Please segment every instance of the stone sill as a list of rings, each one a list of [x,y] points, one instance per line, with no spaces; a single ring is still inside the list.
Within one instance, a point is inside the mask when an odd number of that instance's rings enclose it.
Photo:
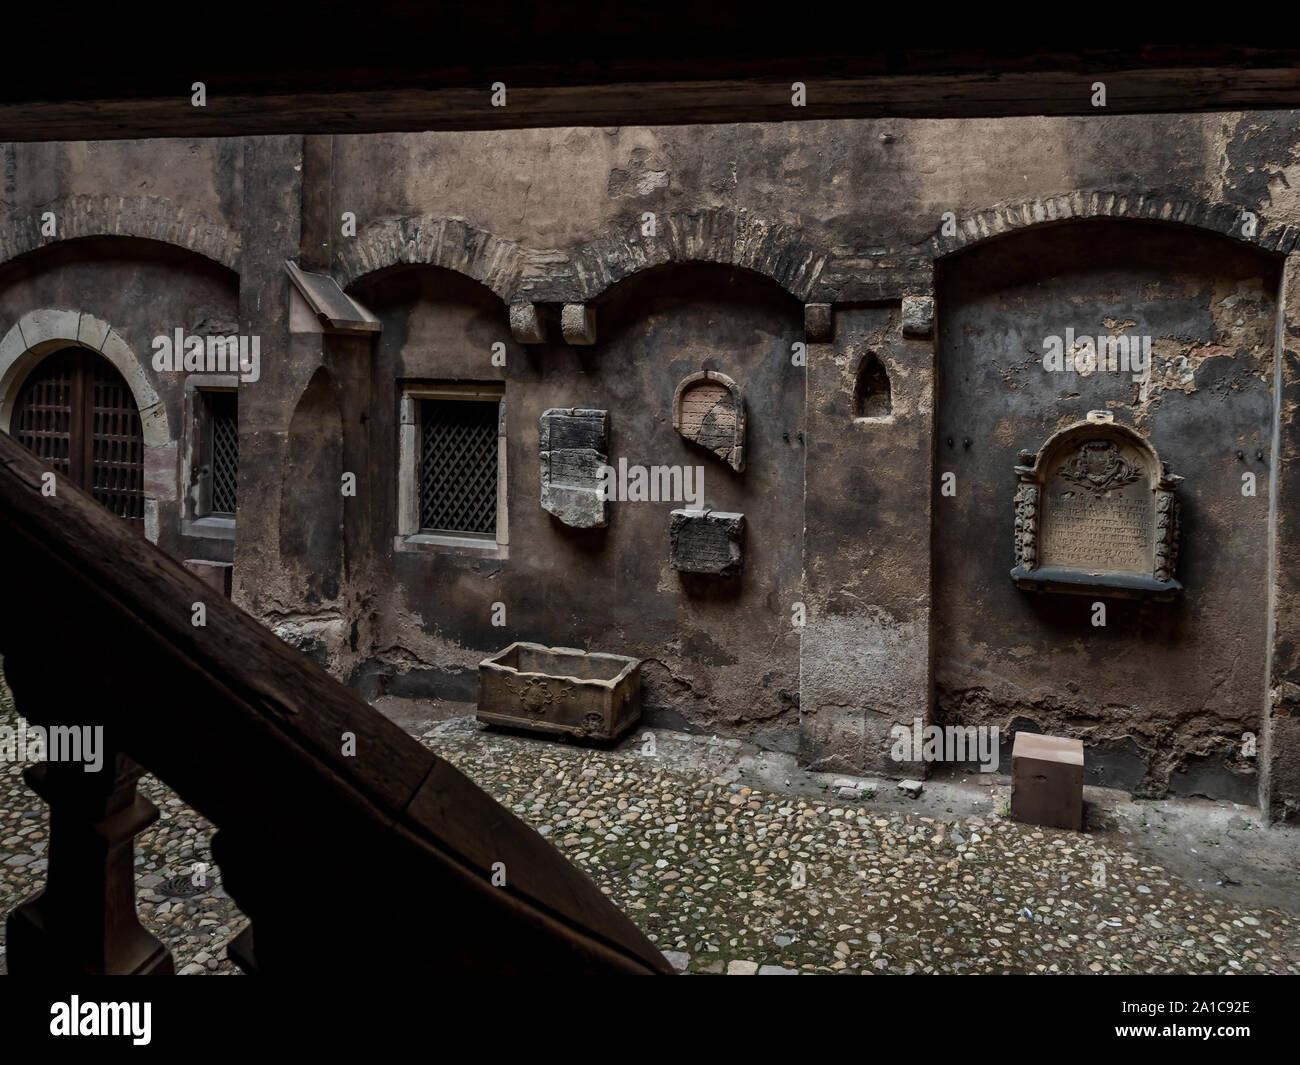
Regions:
[[[1162,582],[1149,575],[1082,570],[1063,567],[1043,567],[1027,571],[1018,566],[1009,573],[1021,590],[1140,599],[1161,602],[1172,601],[1184,588],[1176,579]]]
[[[191,520],[187,519],[182,521],[181,535],[193,537],[226,540],[234,540],[236,535],[236,522],[235,518],[215,517],[204,517]]]
[[[404,536],[400,534],[394,538],[394,550],[401,552],[432,553],[452,553],[456,554],[473,553],[488,558],[504,560],[508,558],[508,545],[484,538],[426,533],[418,533]]]

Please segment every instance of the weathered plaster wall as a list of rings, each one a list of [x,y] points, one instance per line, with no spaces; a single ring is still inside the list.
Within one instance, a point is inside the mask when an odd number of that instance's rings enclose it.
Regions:
[[[930,714],[935,660],[940,710],[1003,720],[1045,683],[1044,663],[1063,670],[1051,721],[1097,740],[1109,778],[1143,788],[1250,788],[1250,766],[1225,762],[1224,738],[1237,729],[1263,731],[1262,763],[1276,769],[1264,797],[1283,813],[1300,805],[1292,741],[1296,595],[1287,576],[1296,515],[1282,457],[1291,454],[1291,355],[1281,362],[1285,418],[1273,420],[1272,276],[1249,245],[1286,255],[1300,238],[1300,120],[1284,113],[934,121],[862,121],[321,137],[307,153],[299,137],[3,146],[0,254],[18,280],[93,253],[95,236],[148,238],[148,260],[167,264],[125,316],[147,340],[198,269],[158,254],[168,244],[238,272],[239,329],[263,337],[263,380],[241,388],[241,474],[235,598],[358,684],[469,694],[478,653],[517,637],[600,646],[611,640],[648,659],[647,700],[662,719],[749,733],[822,765],[920,771],[879,762],[888,724]],[[1113,608],[1104,647],[1125,650],[1123,631],[1160,643],[1159,670],[1118,665],[1119,687],[1096,689],[1097,637],[1047,608],[1030,608],[1006,577],[1013,454],[1089,408],[1111,404],[1134,417],[1193,492],[1183,545],[1190,594],[1181,607]],[[490,344],[507,344],[511,546],[508,560],[394,552],[396,382],[402,375],[491,380]],[[608,407],[614,457],[702,462],[714,505],[746,512],[751,529],[742,591],[732,598],[692,593],[666,565],[667,505],[618,503],[606,533],[559,530],[537,505],[536,415],[547,405]],[[990,309],[1005,299],[1003,341],[1055,314],[1161,319],[1159,353],[1188,360],[1158,374],[1154,394],[1136,405],[1128,391],[1063,397],[1031,388],[1019,363],[986,363]],[[737,477],[672,434],[666,403],[677,378],[713,358],[751,397],[752,469]],[[341,282],[384,311],[381,341],[291,331],[285,260],[302,256],[304,235]],[[1043,231],[1034,244],[959,250],[1047,220],[1123,216],[1120,264],[1066,227]],[[893,421],[867,425],[852,421],[852,376],[868,348],[885,363],[895,392]],[[339,463],[358,476],[358,493],[322,531],[302,523],[324,470]],[[942,256],[938,340],[905,339],[898,332],[899,298],[933,292],[933,260]],[[805,339],[800,303],[835,303],[830,338],[810,344],[807,383],[791,373],[790,344]],[[589,300],[598,312],[597,345],[571,348],[558,337],[557,304]],[[503,301],[536,303],[552,328],[546,345],[515,344]],[[1239,439],[1251,469],[1258,440],[1265,453],[1259,498],[1229,504]],[[1236,242],[1157,236],[1134,220],[1152,216]],[[452,267],[487,287],[426,268],[418,282],[375,272],[404,261]],[[954,543],[948,513],[967,505],[975,542]],[[978,360],[973,394],[951,374],[963,352]],[[17,316],[47,294],[10,290],[5,313]],[[952,466],[961,484],[956,500],[936,497],[937,475]],[[116,273],[83,281],[91,293],[121,288]],[[1017,247],[1034,248],[1041,277],[1026,276]],[[507,628],[490,626],[491,601],[508,604]],[[292,440],[295,414],[322,447]],[[58,235],[40,234],[41,210],[58,216]],[[789,494],[807,476],[806,516]],[[1118,725],[1116,707],[1136,707],[1134,727]],[[802,632],[789,623],[797,601],[808,611]],[[356,214],[357,236],[341,233],[342,212]],[[1256,214],[1256,236],[1242,232],[1243,210]],[[644,213],[656,215],[657,235],[642,235]],[[928,507],[936,517],[932,582]],[[969,597],[989,594],[978,619]]]
[[[802,374],[790,364],[791,345],[801,333],[801,308],[764,279],[705,265],[634,279],[617,287],[600,308],[597,344],[583,348],[556,342],[524,348],[511,341],[505,307],[489,291],[445,271],[414,268],[357,288],[385,324],[375,359],[370,427],[380,478],[372,485],[378,500],[371,544],[383,576],[376,590],[373,657],[360,671],[382,689],[475,698],[477,661],[517,638],[643,657],[644,702],[652,720],[745,732],[769,730],[793,750],[798,672],[797,643],[788,621],[799,578],[802,510]],[[463,550],[395,550],[398,381],[506,381],[510,557],[493,561]],[[669,512],[686,502],[613,501],[607,529],[579,530],[565,526],[539,507],[538,418],[551,406],[608,409],[611,464],[701,466],[706,503],[719,510],[744,512],[748,528],[743,574],[729,583],[679,575],[668,563]],[[672,428],[671,402],[678,380],[700,369],[720,370],[742,386],[750,414],[743,474],[682,439]],[[505,370],[491,365],[492,344],[507,344]],[[492,626],[493,603],[505,606],[506,626]]]
[[[0,149],[7,226],[23,229],[34,222],[39,229],[39,214],[50,209],[56,212],[59,229],[56,239],[69,239],[76,223],[63,211],[83,197],[93,204],[94,214],[112,218],[113,233],[149,236],[136,230],[151,225],[157,238],[176,242],[238,232],[243,206],[244,145],[261,139],[218,138],[207,139],[147,141],[101,141],[4,144]],[[209,244],[214,257],[238,254],[238,240],[228,249],[221,249],[219,236]]]
[[[1090,745],[1089,778],[1147,793],[1192,792],[1254,800],[1256,758],[1242,756],[1242,734],[1259,732],[1264,693],[1266,601],[1277,261],[1210,236],[1145,225],[1096,221],[1018,235],[940,263],[938,474],[956,473],[955,495],[933,491],[937,701],[944,721],[966,724],[1032,723],[1045,732],[1082,736]],[[1163,461],[1182,477],[1182,552],[1177,572],[1186,589],[1180,602],[1146,605],[1099,596],[1038,595],[1020,590],[1011,582],[1014,476],[1019,450],[1037,450],[1048,435],[1100,408],[1148,436]],[[1151,336],[1153,367],[1149,385],[1118,371],[1049,373],[1043,366],[1046,336],[1064,336],[1068,326],[1081,336]],[[1105,627],[1092,624],[1092,605],[1106,599]],[[1257,495],[1242,495],[1244,472],[1255,474]]]
[[[819,768],[896,773],[923,772],[923,767],[891,761],[890,726],[930,718],[930,531],[928,487],[931,482],[933,398],[931,340],[903,337],[898,305],[879,307],[845,307],[836,313],[832,343],[809,345],[807,410],[806,523],[802,596],[808,614],[801,641],[802,757]],[[892,404],[889,415],[856,418],[853,399],[862,364],[873,354],[888,374]]]

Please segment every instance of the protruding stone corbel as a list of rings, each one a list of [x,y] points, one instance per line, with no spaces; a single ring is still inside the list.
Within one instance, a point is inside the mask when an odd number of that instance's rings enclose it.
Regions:
[[[932,296],[905,296],[902,300],[902,332],[905,337],[927,338],[933,334],[934,300]]]
[[[512,336],[519,344],[539,344],[545,342],[545,333],[544,324],[537,305],[530,302],[516,302],[509,306],[509,319]]]
[[[596,341],[596,329],[595,310],[585,304],[565,304],[562,309],[561,323],[564,340],[571,345],[593,345]]]
[[[603,409],[552,408],[543,412],[539,420],[541,507],[570,527],[587,529],[604,527],[608,522],[607,498],[602,489],[602,470],[607,462],[609,413]]]
[[[832,340],[833,330],[832,307],[830,303],[810,303],[805,305],[805,325],[806,341],[810,343],[827,343]]]

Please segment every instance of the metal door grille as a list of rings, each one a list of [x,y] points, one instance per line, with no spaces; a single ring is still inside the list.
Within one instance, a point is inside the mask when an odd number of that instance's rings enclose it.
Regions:
[[[237,392],[214,392],[208,394],[208,409],[211,437],[211,512],[219,514],[234,515],[236,511],[238,448]]]
[[[141,420],[129,388],[117,370],[104,359],[87,353],[83,360],[88,379],[87,398],[89,406],[91,456],[89,486],[94,498],[120,517],[135,521],[143,521],[143,445]]]
[[[17,400],[12,420],[13,436],[56,471],[66,476],[70,475],[73,409],[73,380],[77,370],[78,352],[74,349],[48,356],[27,380]]]
[[[46,358],[27,379],[18,397],[12,422],[14,436],[53,468],[90,493],[97,501],[128,522],[143,524],[143,440],[141,420],[131,392],[122,376],[105,358],[84,348],[67,348]]]
[[[421,444],[420,483],[420,528],[427,531],[471,533],[496,536],[498,477],[498,403],[494,401],[422,400],[420,404]]]

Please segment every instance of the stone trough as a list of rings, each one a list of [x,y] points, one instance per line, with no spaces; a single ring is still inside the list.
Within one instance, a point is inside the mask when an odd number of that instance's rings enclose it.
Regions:
[[[640,718],[640,659],[518,641],[480,663],[477,720],[488,724],[601,740],[616,740]]]

